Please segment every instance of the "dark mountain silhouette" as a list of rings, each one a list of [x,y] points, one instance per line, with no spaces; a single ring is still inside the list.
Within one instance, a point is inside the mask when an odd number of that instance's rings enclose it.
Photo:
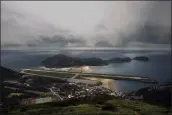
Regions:
[[[22,75],[22,74],[12,70],[4,67],[2,65],[0,68],[1,68],[0,72],[1,76],[0,74],[2,80],[14,80],[19,79]]]
[[[100,58],[95,57],[87,58],[83,58],[73,57],[67,56],[63,54],[60,54],[56,55],[52,57],[47,58],[44,60],[43,60],[41,64],[46,67],[52,68],[55,67],[64,67],[81,66],[97,66],[108,65],[110,63],[122,63],[131,62],[132,59],[131,58],[127,57],[116,57],[106,60],[104,60]],[[148,58],[146,57],[134,57],[136,58],[132,58],[135,60],[148,61]]]

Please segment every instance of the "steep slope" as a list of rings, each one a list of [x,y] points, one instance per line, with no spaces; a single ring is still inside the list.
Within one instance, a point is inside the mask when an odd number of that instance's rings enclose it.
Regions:
[[[12,70],[4,67],[6,67],[0,66],[0,75],[2,80],[4,79],[4,80],[16,80],[16,79],[19,79],[21,77],[21,74],[15,71]],[[4,78],[2,79],[2,78]]]

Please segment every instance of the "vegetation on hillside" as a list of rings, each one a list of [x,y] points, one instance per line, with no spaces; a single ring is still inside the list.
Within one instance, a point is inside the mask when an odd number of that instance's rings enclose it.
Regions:
[[[56,102],[28,106],[24,106],[19,108],[8,108],[5,110],[8,110],[10,115],[157,115],[159,114],[164,115],[168,113],[168,109],[163,107],[152,105],[148,104],[144,102],[127,100],[119,99],[112,99],[114,100],[102,101],[103,102],[99,101],[94,103],[73,104],[69,105],[61,104],[56,104]]]

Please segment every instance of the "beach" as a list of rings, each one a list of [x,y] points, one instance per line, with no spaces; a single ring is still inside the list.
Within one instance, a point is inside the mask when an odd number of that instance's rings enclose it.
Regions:
[[[116,91],[117,90],[115,86],[115,81],[111,79],[95,78],[93,77],[89,78],[86,79],[88,79],[102,82],[102,86],[106,88],[113,90],[111,91]]]

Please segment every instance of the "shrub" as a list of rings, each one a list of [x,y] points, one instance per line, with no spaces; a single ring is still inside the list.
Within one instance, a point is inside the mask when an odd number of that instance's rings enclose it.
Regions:
[[[27,109],[25,107],[21,107],[20,110],[20,112],[26,112]]]
[[[97,104],[101,104],[100,105],[105,103],[103,102],[105,101],[98,101]]]
[[[117,109],[116,106],[113,105],[109,103],[106,103],[103,107],[102,105],[102,110],[104,110],[113,111]]]

